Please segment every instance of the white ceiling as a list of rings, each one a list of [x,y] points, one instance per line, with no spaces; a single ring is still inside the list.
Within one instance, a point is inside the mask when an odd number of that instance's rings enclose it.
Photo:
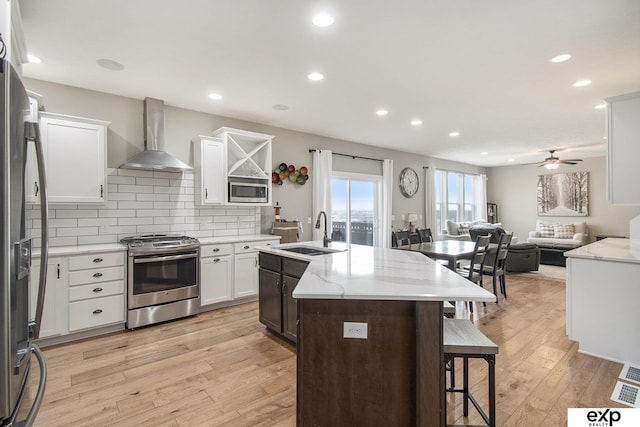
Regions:
[[[20,0],[28,51],[42,58],[41,64],[24,64],[24,76],[140,99],[154,96],[174,106],[482,166],[506,165],[511,157],[517,163],[542,161],[550,149],[561,149],[555,154],[561,158],[590,157],[604,155],[605,111],[593,109],[603,98],[640,90],[640,0],[400,0],[305,1],[301,0]],[[328,11],[336,17],[333,27],[316,28],[310,20],[318,11]],[[110,71],[95,65],[98,58],[112,59],[125,65],[124,71]],[[566,63],[551,64],[550,57],[567,52],[574,56]],[[324,81],[312,82],[306,78],[314,70],[326,75]],[[584,88],[572,88],[573,82],[588,78],[594,83]],[[215,102],[206,96],[211,92],[219,92],[224,98]],[[374,112],[382,107],[390,110],[387,117],[378,117]],[[276,103],[290,107],[285,112],[271,108]],[[417,117],[424,122],[419,128],[409,125]],[[454,129],[462,134],[457,139],[447,136]]]

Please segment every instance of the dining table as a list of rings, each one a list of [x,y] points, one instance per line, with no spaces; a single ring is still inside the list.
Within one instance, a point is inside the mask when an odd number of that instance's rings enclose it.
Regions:
[[[398,246],[396,249],[419,252],[430,258],[438,260],[447,260],[447,267],[452,270],[456,270],[457,262],[462,259],[472,259],[475,248],[475,242],[455,240],[441,240],[438,241],[418,243]]]

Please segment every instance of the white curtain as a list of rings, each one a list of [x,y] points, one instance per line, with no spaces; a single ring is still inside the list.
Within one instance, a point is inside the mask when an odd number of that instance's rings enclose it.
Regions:
[[[382,191],[382,210],[381,215],[382,233],[382,238],[380,246],[384,248],[391,248],[392,212],[392,203],[393,183],[394,179],[393,174],[393,160],[389,159],[383,159],[383,166]]]
[[[474,184],[474,199],[476,202],[476,211],[473,219],[481,219],[488,220],[487,215],[487,194],[486,187],[487,177],[484,173],[475,177]]]
[[[431,229],[434,239],[438,239],[440,231],[437,227],[437,218],[435,194],[436,194],[435,183],[435,167],[424,168],[425,178],[424,176],[425,188],[425,223],[426,227]]]
[[[312,212],[314,224],[318,214],[323,210],[327,216],[327,234],[331,239],[332,225],[331,192],[332,170],[332,152],[329,150],[323,150],[317,149],[313,154],[313,181],[312,179],[313,187]],[[313,228],[313,240],[322,240],[324,235],[323,226],[323,221],[321,221],[321,228],[317,229]]]

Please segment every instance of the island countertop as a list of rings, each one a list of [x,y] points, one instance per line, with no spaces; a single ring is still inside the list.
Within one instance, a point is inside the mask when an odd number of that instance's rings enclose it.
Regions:
[[[602,240],[565,252],[565,256],[572,258],[579,258],[618,262],[633,263],[640,264],[640,239],[612,238],[607,238]]]
[[[400,250],[357,245],[348,245],[337,242],[331,243],[329,248],[338,251],[327,255],[309,256],[282,250],[289,247],[304,246],[322,247],[322,241],[314,241],[270,246],[256,246],[259,251],[285,257],[309,261],[309,265],[296,287],[293,296],[299,299],[335,299],[433,301],[494,301],[496,296],[420,253]]]

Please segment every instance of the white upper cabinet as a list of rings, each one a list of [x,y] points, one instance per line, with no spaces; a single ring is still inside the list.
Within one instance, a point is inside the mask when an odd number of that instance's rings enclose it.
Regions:
[[[272,186],[271,182],[272,162],[272,135],[258,133],[225,127],[215,130],[214,135],[223,140],[226,152],[226,178],[224,186],[226,203],[233,205],[270,205]],[[267,202],[243,203],[229,203],[228,182],[233,180],[245,182],[256,182],[267,186]]]
[[[260,205],[271,205],[271,190],[272,140],[274,136],[224,127],[214,131],[215,137],[199,136],[193,139],[194,149],[195,201],[201,205],[234,205],[239,206]],[[245,184],[247,189],[252,187],[266,188],[266,202],[252,200],[248,195],[246,200],[229,202],[229,182]]]
[[[106,199],[106,139],[108,122],[98,120],[67,116],[57,114],[40,112],[40,130],[45,158],[45,167],[47,179],[48,198],[50,203],[68,203],[85,204],[104,203]]]
[[[193,140],[194,148],[194,168],[195,190],[196,203],[203,205],[220,205],[225,203],[225,191],[226,179],[225,172],[226,168],[225,163],[225,156],[224,143],[222,139],[205,136],[200,136]]]
[[[612,204],[627,205],[640,205],[640,170],[637,165],[640,154],[640,92],[628,94],[605,99],[608,104],[607,141],[607,198]]]

